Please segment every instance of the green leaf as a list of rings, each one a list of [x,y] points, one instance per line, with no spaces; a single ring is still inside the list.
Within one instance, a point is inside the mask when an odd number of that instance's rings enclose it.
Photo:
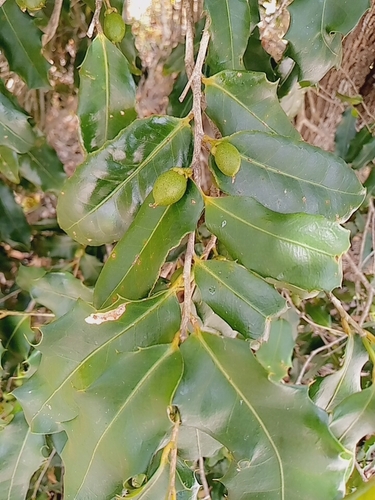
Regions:
[[[364,145],[372,141],[373,137],[371,132],[365,125],[360,131],[356,133],[354,137],[350,142],[348,151],[346,156],[345,161],[351,164],[360,153]]]
[[[74,309],[51,324],[42,328],[43,342],[37,347],[42,353],[41,365],[35,375],[26,383],[14,392],[16,397],[20,400],[33,431],[39,433],[50,433],[62,430],[61,423],[76,417],[80,410],[75,399],[77,391],[82,391],[109,370],[122,353],[139,349],[150,345],[171,342],[179,328],[181,316],[179,305],[175,296],[168,292],[143,301],[127,304],[125,313],[116,321],[107,321],[100,324],[92,324],[85,321],[90,315],[96,313],[95,309],[79,300]],[[117,398],[118,387],[117,382],[127,379],[123,373],[106,390],[114,390],[113,401]]]
[[[42,56],[42,48],[41,39],[42,33],[36,26],[32,17],[20,10],[15,1],[6,1],[0,9],[0,45],[3,49],[11,70],[19,74],[26,83],[29,89],[41,88],[46,89],[50,88],[48,77],[48,71],[50,66],[46,59]]]
[[[267,373],[255,359],[247,343],[236,339],[227,339],[204,333],[191,335],[181,347],[185,368],[184,375],[175,397],[183,422],[206,432],[226,446],[233,457],[230,469],[222,480],[228,489],[228,497],[234,500],[245,499],[292,500],[325,500],[338,497],[338,491],[343,495],[345,484],[345,473],[349,463],[341,455],[346,451],[333,437],[329,430],[326,415],[311,402],[305,389],[270,382]]]
[[[271,210],[282,213],[294,213],[301,212],[316,215],[322,215],[331,220],[346,221],[359,206],[365,198],[365,190],[358,180],[354,172],[337,156],[305,143],[287,138],[259,132],[240,132],[226,139],[237,148],[241,155],[241,167],[234,180],[220,172],[212,157],[211,167],[220,189],[229,194],[239,196],[251,196]]]
[[[73,308],[79,298],[87,302],[92,302],[92,290],[83,285],[81,281],[68,272],[52,272],[34,281],[29,291],[30,295],[36,302],[43,305],[49,309],[57,316],[61,316],[65,314]]]
[[[116,361],[112,360],[105,373],[90,384],[85,385],[84,390],[76,390],[74,399],[79,409],[79,416],[63,424],[68,436],[68,441],[62,453],[65,469],[64,493],[67,500],[87,500],[94,491],[97,498],[110,498],[113,494],[121,492],[124,481],[137,474],[145,473],[152,456],[161,446],[170,432],[172,424],[167,415],[167,409],[182,373],[182,360],[179,351],[168,345],[159,345],[132,352],[118,352]]]
[[[369,0],[324,0],[319,0],[312,2],[308,0],[295,0],[288,8],[290,15],[290,27],[285,37],[289,42],[288,54],[295,60],[299,67],[299,80],[312,84],[316,83],[327,73],[329,69],[340,64],[342,51],[342,37],[348,34],[353,29],[370,5]]]
[[[288,375],[288,371],[292,366],[292,356],[295,344],[295,337],[293,327],[289,322],[284,319],[279,319],[271,322],[268,340],[262,343],[256,353],[256,358],[268,373],[271,381],[278,382]]]
[[[362,149],[353,161],[351,166],[355,169],[359,169],[365,166],[369,163],[373,161],[375,157],[375,138],[373,137],[370,141],[363,145]]]
[[[140,76],[142,72],[137,66],[137,57],[139,57],[139,53],[136,47],[135,42],[135,38],[132,32],[132,25],[126,25],[126,29],[125,36],[118,46],[126,58],[129,64],[129,68],[132,74]]]
[[[0,240],[7,243],[12,247],[22,250],[28,250],[30,247],[31,232],[22,209],[20,205],[17,204],[14,198],[13,193],[9,187],[0,182]]]
[[[222,134],[226,136],[242,130],[256,130],[289,136],[296,139],[300,137],[280,105],[277,96],[277,83],[272,83],[268,81],[263,73],[240,71],[224,71],[209,78],[203,78],[207,103],[206,112],[218,127]]]
[[[19,175],[19,164],[18,155],[15,151],[10,148],[6,146],[0,146],[0,173],[4,175],[10,182],[18,184],[20,182]]]
[[[16,414],[11,423],[4,428],[0,433],[0,497],[5,500],[20,500],[25,499],[31,477],[36,470],[42,465],[44,458],[41,452],[45,443],[44,436],[32,434],[25,420],[22,412]]]
[[[306,290],[330,290],[341,285],[342,274],[340,256],[349,248],[349,232],[333,222],[327,220],[323,217],[304,214],[278,214],[267,209],[252,198],[243,197],[210,198],[206,197],[206,225],[224,244],[232,256],[247,268],[255,271],[262,276],[289,283]]]
[[[30,150],[35,140],[35,136],[31,127],[28,121],[28,116],[18,110],[10,100],[4,95],[0,93],[0,145],[8,147],[19,153],[24,153]]]
[[[273,69],[271,62],[271,57],[269,53],[265,51],[261,42],[259,29],[260,28],[256,27],[249,38],[244,57],[244,63],[246,70],[256,72],[265,73],[268,79],[272,81],[276,80],[274,68]]]
[[[108,140],[113,138],[124,128],[136,118],[135,105],[135,85],[129,69],[127,60],[120,50],[102,34],[98,34],[88,49],[85,59],[80,70],[80,78],[78,115],[80,119],[83,143],[86,150],[90,152],[99,148]]]
[[[239,70],[244,69],[243,58],[250,32],[250,7],[247,0],[224,0],[219,8],[216,0],[204,0],[204,7],[208,12],[211,19],[210,29],[211,37],[208,52],[207,63],[213,73],[226,69]]]
[[[154,182],[160,174],[176,166],[188,166],[191,158],[191,129],[187,119],[181,119],[165,116],[155,116],[135,121],[115,139],[106,143],[104,147],[98,151],[88,155],[86,160],[67,181],[60,196],[57,209],[60,226],[71,236],[82,244],[99,245],[119,240],[128,228],[140,206],[152,189]]]
[[[313,384],[312,389],[314,395],[312,399],[317,405],[329,412],[330,412],[347,397],[353,394],[361,391],[361,371],[368,358],[367,352],[363,345],[362,339],[357,334],[349,336],[345,352],[344,361],[341,368],[331,375],[324,377],[316,391]]]
[[[366,483],[362,484],[354,493],[345,497],[345,499],[350,500],[373,500],[373,499],[375,495],[375,479],[372,479]]]
[[[354,138],[356,134],[356,125],[358,114],[352,107],[348,107],[344,112],[341,119],[340,123],[337,128],[335,136],[335,153],[342,158],[345,159],[348,152],[350,143]]]
[[[85,284],[90,285],[94,285],[96,282],[101,271],[103,267],[103,263],[96,257],[92,255],[85,253],[80,260],[80,269],[81,269]]]
[[[272,286],[243,267],[234,262],[226,261],[208,261],[196,260],[194,271],[196,282],[200,290],[202,298],[211,308],[233,328],[248,338],[258,338],[262,336],[271,318],[281,313],[286,307],[286,302]]]
[[[344,446],[354,451],[358,441],[368,434],[370,435],[375,433],[375,421],[374,417],[375,411],[375,388],[372,384],[371,386],[361,391],[350,395],[339,404],[335,408],[332,415],[331,430]]]
[[[44,137],[41,137],[37,139],[35,146],[26,153],[19,157],[20,171],[23,177],[36,186],[41,188],[44,191],[57,193],[61,189],[66,177],[63,166],[58,157],[55,150],[48,145]]]
[[[6,351],[2,358],[6,360],[14,366],[21,363],[27,359],[31,348],[31,344],[34,339],[35,335],[30,325],[30,316],[27,314],[23,315],[20,312],[20,316],[8,316],[0,320],[0,337],[2,341],[2,346]]]
[[[180,201],[169,206],[152,207],[153,197],[151,192],[141,207],[130,227],[111,253],[96,284],[94,295],[94,304],[98,309],[106,307],[115,302],[119,296],[132,300],[144,297],[150,292],[159,276],[160,269],[171,249],[177,246],[185,235],[194,230],[203,209],[202,197],[194,183],[190,181],[186,193]]]
[[[183,425],[179,428],[178,439],[178,455],[185,461],[196,461],[201,457],[212,457],[222,448],[222,444],[217,441],[207,434],[195,428]]]

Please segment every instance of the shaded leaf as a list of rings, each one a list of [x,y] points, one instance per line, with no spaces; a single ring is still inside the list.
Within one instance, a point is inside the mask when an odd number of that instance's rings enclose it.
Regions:
[[[68,436],[68,441],[62,453],[65,466],[64,495],[67,500],[86,500],[95,491],[97,498],[110,498],[113,494],[121,492],[124,481],[137,474],[145,473],[152,457],[166,439],[172,427],[172,422],[168,419],[167,409],[180,378],[182,370],[182,360],[179,351],[168,345],[159,345],[132,352],[120,352],[108,367],[103,375],[90,384],[85,384],[85,390],[75,390],[74,399],[79,408],[79,416],[63,424]]]
[[[20,316],[8,316],[0,320],[0,337],[2,341],[2,345],[5,351],[2,358],[4,364],[7,360],[13,367],[27,359],[31,348],[31,344],[35,336],[35,335],[30,325],[30,317],[28,314],[22,315],[20,312]]]
[[[0,47],[2,47],[9,63],[10,69],[19,74],[26,83],[29,89],[40,88],[46,89],[50,88],[48,77],[48,71],[50,66],[46,59],[42,56],[42,48],[41,39],[42,33],[28,14],[21,11],[15,1],[6,1],[0,9]]]
[[[239,70],[244,69],[243,58],[247,43],[247,40],[250,35],[250,8],[247,0],[224,0],[219,8],[216,0],[204,0],[204,7],[208,12],[211,19],[210,29],[211,37],[208,52],[207,63],[213,73],[226,69],[233,69]]]
[[[375,411],[375,387],[373,385],[363,390],[350,395],[343,400],[335,408],[332,415],[331,429],[334,434],[340,441],[345,446],[354,451],[356,446],[360,439],[369,434],[370,435],[375,433],[375,421],[374,417]]]
[[[106,307],[115,302],[119,296],[128,299],[138,299],[146,296],[150,291],[158,278],[160,270],[171,248],[176,247],[185,235],[194,230],[203,209],[202,197],[194,183],[190,181],[186,193],[180,201],[169,206],[152,207],[153,199],[152,192],[146,199],[128,230],[111,253],[99,277],[94,294],[94,304],[98,309]]]
[[[151,190],[155,181],[160,174],[176,166],[188,166],[191,158],[191,129],[187,119],[181,119],[165,116],[154,116],[146,119],[137,120],[130,125],[115,139],[106,143],[104,147],[98,151],[88,155],[86,160],[67,181],[60,196],[57,209],[60,226],[71,236],[82,244],[99,245],[119,240],[129,226],[139,208]]]
[[[326,415],[309,400],[306,389],[269,382],[267,373],[255,359],[247,343],[236,339],[226,339],[204,333],[191,335],[181,347],[185,368],[184,375],[175,397],[184,424],[193,426],[209,434],[227,447],[233,458],[230,470],[222,480],[228,489],[228,497],[234,500],[240,499],[295,500],[325,500],[342,496],[345,488],[345,473],[349,462],[341,457],[345,450],[333,437],[329,430]]]
[[[234,262],[218,260],[204,261],[196,259],[194,270],[195,278],[203,299],[209,306],[233,328],[246,337],[257,338],[262,336],[271,318],[281,313],[286,307],[286,302],[274,288],[263,280]]]
[[[223,445],[207,434],[195,428],[182,425],[179,430],[178,437],[178,455],[185,461],[196,461],[201,457],[209,457],[214,456]]]
[[[218,127],[222,134],[226,136],[242,130],[256,130],[284,135],[298,139],[299,135],[282,109],[277,98],[277,84],[269,82],[263,73],[240,71],[224,71],[209,78],[203,78],[207,103],[206,112]]]
[[[68,272],[52,272],[34,281],[29,290],[31,297],[38,303],[43,305],[49,309],[57,316],[61,316],[65,314],[73,308],[79,298],[87,302],[92,302],[92,297],[93,293],[91,289],[87,288],[81,281]]]
[[[268,79],[269,80],[273,81],[276,79],[274,70],[271,63],[271,57],[269,53],[265,51],[261,42],[259,29],[260,28],[256,27],[249,38],[244,57],[244,63],[246,70],[263,73],[265,73]]]
[[[221,190],[232,195],[253,197],[258,201],[271,210],[282,213],[292,213],[301,212],[316,215],[322,215],[331,220],[342,221],[347,220],[363,201],[365,196],[365,190],[358,180],[354,172],[337,156],[305,143],[287,138],[259,132],[240,132],[231,136],[228,141],[236,147],[241,155],[241,167],[233,182],[231,178],[221,173],[211,157],[211,165],[215,178]]]
[[[357,392],[361,392],[361,371],[368,358],[367,352],[364,347],[361,337],[357,335],[350,335],[346,347],[344,361],[341,368],[334,373],[323,378],[319,384],[317,381],[312,387],[313,395],[312,400],[319,406],[329,412],[330,412],[347,397]],[[313,386],[318,383],[317,389]]]
[[[30,247],[31,232],[23,211],[20,205],[16,203],[13,193],[9,187],[0,182],[0,240],[7,243],[12,247],[27,251]]]
[[[126,58],[129,64],[129,68],[132,74],[137,75],[141,75],[142,71],[137,67],[137,57],[139,57],[139,53],[135,45],[135,38],[132,32],[132,25],[126,25],[126,29],[125,36],[118,46]]]
[[[341,62],[342,46],[342,36],[346,35],[353,29],[370,5],[369,0],[324,0],[319,0],[312,2],[308,0],[295,0],[288,8],[290,15],[290,27],[285,37],[289,42],[288,52],[299,66],[299,79],[310,84],[317,83],[333,66],[337,66]]]
[[[95,313],[95,309],[79,300],[74,309],[51,324],[42,328],[43,342],[37,347],[42,353],[41,365],[35,375],[26,383],[15,391],[15,395],[21,402],[28,420],[34,432],[49,433],[62,430],[61,423],[76,417],[79,411],[75,398],[76,392],[86,388],[109,370],[122,353],[155,344],[170,342],[179,328],[181,315],[179,306],[175,296],[168,292],[143,301],[127,304],[125,312],[119,320],[105,322],[99,325],[88,324],[85,320],[90,314]],[[107,387],[107,391],[114,391],[114,400],[118,391],[118,382],[127,380],[123,374]]]
[[[27,493],[31,477],[36,470],[42,465],[44,458],[41,452],[45,442],[44,436],[32,434],[22,412],[16,414],[11,423],[4,428],[0,433],[0,497],[5,500],[20,500],[25,498]]]
[[[57,155],[55,150],[47,144],[45,138],[41,137],[36,142],[35,146],[26,153],[19,157],[20,171],[23,177],[36,186],[41,188],[44,191],[57,193],[61,188],[66,178],[63,166]]]
[[[361,130],[358,131],[354,137],[350,142],[348,151],[345,159],[348,163],[352,163],[355,159],[360,153],[364,145],[372,141],[373,136],[372,135],[371,130],[364,126]]]
[[[342,158],[345,159],[348,152],[351,140],[355,137],[356,133],[356,125],[358,114],[352,107],[348,107],[344,112],[341,119],[340,123],[337,128],[335,136],[335,153]]]
[[[85,284],[89,285],[93,285],[95,284],[100,273],[103,267],[103,263],[96,257],[85,253],[80,260],[80,269],[81,269]]]
[[[120,50],[102,34],[98,34],[88,50],[80,71],[79,103],[77,112],[80,119],[82,139],[85,149],[90,152],[99,148],[108,140],[113,138],[125,127],[136,118],[135,105],[135,85],[129,69],[127,60]]]
[[[288,283],[309,291],[317,289],[330,290],[340,285],[342,274],[340,257],[349,247],[349,232],[337,224],[322,217],[303,214],[278,214],[267,209],[252,198],[243,197],[210,198],[206,197],[206,225],[227,247],[231,255],[247,268],[255,271],[263,276]]]
[[[375,138],[373,137],[370,141],[363,145],[362,149],[361,150],[358,155],[354,159],[352,163],[352,167],[356,169],[359,169],[365,166],[369,163],[375,159]]]
[[[289,370],[292,366],[292,356],[295,344],[295,337],[292,324],[284,319],[278,319],[271,322],[269,334],[269,338],[261,344],[259,348],[256,352],[256,358],[268,373],[271,381],[278,382],[287,376]]]
[[[19,165],[18,156],[16,152],[6,146],[0,146],[0,173],[4,175],[10,182],[18,184],[20,182],[19,175]]]
[[[20,153],[25,153],[31,148],[35,140],[35,135],[28,121],[28,116],[17,109],[9,99],[0,92],[0,145],[10,148],[14,151]]]

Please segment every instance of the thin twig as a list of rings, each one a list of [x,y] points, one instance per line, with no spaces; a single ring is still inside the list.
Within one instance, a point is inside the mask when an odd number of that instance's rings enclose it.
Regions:
[[[205,496],[202,500],[211,500],[210,491],[210,490],[205,473],[204,460],[202,456],[201,455],[201,451],[199,435],[197,428],[196,431],[196,435],[199,454],[198,465],[199,463],[199,472],[202,485]]]
[[[207,260],[209,256],[210,253],[215,246],[217,241],[217,237],[215,235],[211,235],[210,239],[207,244],[204,251],[201,256],[202,261],[203,260]]]
[[[342,320],[342,325],[345,332],[349,333],[348,328],[348,324],[362,337],[368,337],[373,335],[369,332],[365,330],[347,313],[342,305],[340,300],[338,299],[330,292],[328,296],[340,315]]]
[[[374,290],[374,289],[372,285],[371,285],[364,274],[360,271],[358,267],[348,253],[344,256],[344,260],[348,263],[356,277],[357,277],[362,284],[368,293],[371,289]]]
[[[302,383],[302,380],[306,370],[312,359],[318,354],[323,351],[328,349],[338,343],[347,338],[347,337],[348,336],[344,335],[341,337],[336,339],[328,344],[325,345],[312,351],[306,360],[296,381],[297,385]]]
[[[169,487],[169,491],[168,500],[176,500],[176,495],[175,480],[177,465],[177,454],[178,450],[177,445],[177,438],[179,429],[180,421],[178,417],[174,424],[170,443],[171,447],[170,452],[170,468]]]
[[[39,489],[42,480],[48,469],[53,458],[56,453],[56,449],[54,447],[46,461],[42,470],[35,483],[33,491],[31,498],[31,500],[36,500],[37,493]]]
[[[48,44],[48,43],[54,36],[56,32],[59,22],[62,7],[63,3],[63,0],[55,0],[54,8],[51,16],[47,26],[45,34],[42,37],[42,45],[43,47]]]
[[[374,207],[372,199],[370,199],[369,204],[368,212],[365,226],[362,237],[361,245],[360,250],[358,262],[362,269],[363,269],[363,257],[366,244],[367,234],[368,234],[370,230],[370,226],[372,226],[374,211]]]
[[[91,22],[87,32],[87,37],[92,38],[94,31],[95,27],[100,34],[102,32],[102,30],[99,19],[100,14],[103,2],[103,0],[95,0],[95,11]]]
[[[194,19],[191,7],[190,0],[186,0],[187,20],[186,48],[185,61],[187,71],[189,78],[193,76],[191,83],[193,98],[194,134],[194,147],[192,165],[194,181],[200,186],[200,158],[204,133],[203,128],[201,102],[202,98],[201,81],[201,76],[202,68],[208,44],[209,37],[208,28],[210,22],[206,20],[205,30],[203,34],[196,62],[194,67],[194,50],[193,46],[194,40]],[[187,337],[188,326],[191,314],[191,301],[192,297],[191,274],[191,267],[194,253],[195,233],[189,234],[183,272],[184,284],[184,299],[182,315],[180,339],[184,341]]]
[[[31,312],[20,311],[16,311],[0,310],[0,319],[2,319],[8,316],[37,316],[49,318],[54,318],[55,314],[51,313]]]

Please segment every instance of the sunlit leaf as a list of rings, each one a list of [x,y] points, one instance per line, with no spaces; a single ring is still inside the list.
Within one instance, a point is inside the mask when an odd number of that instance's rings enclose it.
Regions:
[[[102,34],[98,34],[87,51],[85,59],[80,70],[79,104],[77,113],[80,119],[82,137],[85,148],[89,152],[100,148],[108,139],[112,139],[136,117],[135,107],[135,85],[129,69],[127,60],[120,50]]]
[[[369,0],[324,0],[317,0],[312,2],[308,0],[294,0],[288,8],[290,15],[290,26],[285,38],[289,41],[289,53],[299,66],[299,79],[313,84],[318,82],[327,72],[331,68],[340,63],[342,51],[342,37],[348,34],[355,26],[370,4]]]
[[[345,497],[345,499],[350,500],[372,500],[375,496],[375,479],[373,479],[365,483],[360,487],[352,494]]]
[[[258,132],[241,132],[231,136],[228,141],[236,147],[241,155],[241,167],[234,180],[220,172],[212,158],[211,165],[216,180],[221,190],[232,195],[251,196],[271,210],[282,213],[295,213],[300,212],[324,216],[329,219],[339,221],[345,221],[360,206],[365,196],[365,190],[358,180],[354,172],[337,156],[305,143],[274,135]]]
[[[180,308],[174,295],[167,292],[144,301],[131,303],[126,306],[126,310],[119,320],[105,322],[99,325],[89,324],[84,320],[96,311],[89,305],[79,301],[74,309],[49,325],[42,328],[43,341],[37,348],[43,353],[40,367],[34,376],[20,388],[15,391],[15,395],[21,402],[27,419],[35,432],[42,433],[56,432],[62,429],[61,423],[76,417],[79,412],[75,398],[76,392],[85,389],[109,369],[122,353],[155,344],[170,342],[178,330],[180,323]],[[107,389],[113,388],[114,394],[118,392],[117,382],[125,379],[125,375],[120,375],[115,384],[110,384]]]
[[[180,412],[182,421],[209,434],[227,447],[233,458],[230,469],[222,481],[228,489],[228,497],[234,500],[244,499],[291,500],[325,500],[342,496],[345,488],[345,474],[348,463],[341,455],[345,450],[333,437],[329,430],[327,416],[309,400],[306,388],[298,388],[270,382],[267,373],[255,359],[247,343],[241,340],[220,338],[214,335],[199,333],[191,336],[181,347],[184,360],[185,372],[174,401]]]
[[[262,336],[267,325],[272,317],[281,313],[286,307],[285,301],[272,286],[243,267],[234,262],[218,260],[204,261],[196,260],[194,271],[196,282],[200,290],[202,298],[209,306],[233,328],[246,337],[257,338]]]
[[[368,358],[367,353],[363,345],[362,338],[356,335],[349,336],[345,352],[344,361],[340,369],[334,373],[325,377],[320,382],[315,382],[318,386],[317,390],[312,385],[313,399],[317,405],[330,412],[347,397],[353,394],[361,391],[361,371]]]
[[[225,136],[244,130],[257,130],[291,137],[298,139],[299,135],[280,105],[277,95],[277,84],[269,82],[264,74],[248,71],[223,71],[218,74],[203,79],[207,104],[206,112]]]
[[[1,182],[0,183],[0,240],[7,243],[11,246],[23,250],[27,250],[30,246],[31,232],[23,211],[20,205],[15,200],[12,192],[10,188]]]
[[[219,8],[216,0],[204,0],[204,7],[208,12],[211,19],[210,29],[211,37],[209,46],[207,62],[211,69],[215,73],[224,69],[244,69],[243,58],[250,32],[250,7],[247,0],[223,0]]]
[[[14,151],[20,153],[24,153],[30,150],[34,143],[35,139],[34,133],[28,121],[28,116],[18,110],[6,96],[0,93],[0,145],[8,147]]]
[[[340,285],[342,273],[340,259],[341,255],[349,248],[349,232],[337,224],[322,217],[303,214],[278,214],[267,209],[252,198],[242,197],[210,198],[206,197],[206,223],[208,228],[222,241],[233,257],[247,268],[255,271],[263,276],[288,283],[309,291],[317,289],[330,290]]]
[[[15,1],[6,1],[0,9],[0,47],[3,48],[11,69],[20,75],[25,81],[29,89],[38,88],[48,89],[50,87],[48,77],[49,64],[42,54],[42,48],[41,39],[42,33],[28,14],[21,11]]]
[[[203,203],[202,198],[195,184],[189,181],[188,190],[179,202],[165,207],[153,207],[153,197],[151,193],[146,199],[129,229],[115,247],[106,263],[95,287],[94,304],[97,308],[104,308],[117,301],[118,295],[127,299],[138,299],[146,296],[150,291],[158,278],[160,269],[166,258],[170,249],[177,246],[185,235],[194,230],[203,209]]]
[[[32,434],[25,420],[23,413],[17,413],[11,423],[4,428],[0,433],[0,498],[7,500],[21,500],[25,498],[31,477],[36,470],[42,465],[44,458],[42,454],[42,450],[45,442],[44,436]]]
[[[151,190],[155,181],[160,174],[176,166],[189,166],[191,155],[191,130],[188,120],[164,116],[154,116],[146,119],[137,120],[130,125],[115,139],[106,143],[103,148],[87,156],[86,160],[67,181],[60,196],[57,209],[60,226],[71,236],[82,244],[99,245],[119,240],[129,226],[139,208]]]
[[[167,409],[182,373],[182,360],[179,351],[167,345],[159,345],[132,352],[118,352],[117,359],[112,361],[103,375],[75,392],[74,398],[80,412],[77,417],[63,424],[68,436],[68,441],[62,453],[65,467],[64,492],[67,500],[86,500],[94,493],[99,498],[113,498],[110,496],[122,491],[124,481],[137,474],[146,472],[149,462],[171,431],[172,423],[169,419]]]

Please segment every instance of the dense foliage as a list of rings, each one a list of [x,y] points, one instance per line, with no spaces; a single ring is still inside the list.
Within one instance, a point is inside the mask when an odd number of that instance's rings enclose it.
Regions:
[[[350,247],[350,221],[369,200],[354,170],[366,166],[371,159],[372,134],[367,128],[357,132],[355,104],[350,103],[337,132],[335,155],[304,143],[279,102],[292,88],[316,85],[331,67],[340,64],[342,37],[351,32],[369,6],[368,0],[294,0],[288,8],[290,17],[286,51],[281,61],[272,60],[259,42],[259,3],[255,0],[205,0],[203,20],[195,26],[195,69],[191,57],[193,21],[187,4],[186,57],[181,43],[165,63],[166,73],[174,72],[174,96],[188,82],[183,103],[171,96],[168,115],[136,118],[136,93],[140,73],[131,27],[115,26],[109,41],[101,27],[112,14],[121,15],[124,2],[117,0],[99,10],[93,39],[76,38],[77,52],[83,55],[77,76],[80,133],[85,159],[70,178],[33,120],[0,80],[0,229],[3,276],[11,284],[1,313],[0,498],[9,500],[61,498],[72,500],[137,498],[193,500],[209,494],[212,500],[337,500],[343,498],[373,498],[373,483],[363,484],[354,466],[372,455],[375,429],[374,332],[353,320],[332,291],[342,284],[342,257]],[[7,0],[0,2],[0,46],[11,68],[32,89],[50,89],[49,63],[43,54],[53,45],[57,27],[68,39],[74,24],[70,2],[36,2]],[[57,218],[30,225],[19,202],[35,190],[58,195]],[[332,335],[328,359],[320,358],[306,376],[306,356],[325,347],[314,326],[320,326]],[[78,4],[83,17],[91,21],[95,8],[94,1]],[[28,265],[34,256],[48,257],[48,265]],[[336,308],[336,324],[332,326],[328,296]],[[366,184],[371,194],[373,181],[371,172]],[[302,314],[301,299],[310,298]],[[318,372],[328,363],[332,372]]]

